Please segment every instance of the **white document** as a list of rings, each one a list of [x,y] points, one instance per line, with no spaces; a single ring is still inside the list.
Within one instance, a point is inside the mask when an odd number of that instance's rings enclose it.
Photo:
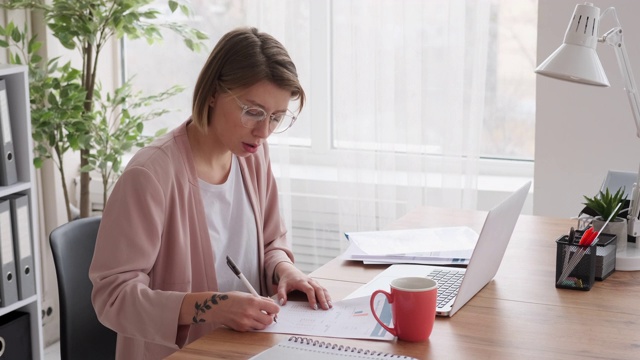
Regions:
[[[369,296],[333,302],[333,308],[326,310],[312,310],[307,301],[290,301],[279,310],[277,322],[258,332],[280,333],[302,335],[357,339],[380,340],[390,340],[395,338],[378,324],[371,312],[369,302]],[[380,319],[389,325],[391,317],[391,307],[386,301],[384,296],[376,297],[375,307]]]
[[[347,260],[359,260],[368,263],[408,263],[441,265],[452,264],[467,265],[478,239],[478,234],[469,227],[463,226],[461,227],[453,227],[410,229],[400,230],[344,233],[351,244],[341,257]]]

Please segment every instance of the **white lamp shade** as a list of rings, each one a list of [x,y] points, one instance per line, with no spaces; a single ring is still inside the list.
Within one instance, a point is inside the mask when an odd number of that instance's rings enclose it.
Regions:
[[[566,31],[563,44],[534,70],[539,74],[563,80],[599,86],[610,86],[603,68],[596,51],[600,10],[590,3],[576,5],[576,6]]]
[[[543,62],[536,68],[535,72],[539,74],[563,80],[599,86],[610,86],[610,85],[596,51],[594,48],[578,45],[567,44],[563,44]]]

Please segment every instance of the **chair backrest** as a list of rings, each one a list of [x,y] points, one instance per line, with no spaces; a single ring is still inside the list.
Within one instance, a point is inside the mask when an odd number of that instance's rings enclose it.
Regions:
[[[62,360],[109,359],[115,359],[116,333],[101,324],[98,320],[91,302],[92,284],[88,276],[89,267],[93,256],[98,229],[102,217],[92,217],[74,220],[53,230],[49,237],[57,275],[60,307],[60,344]]]

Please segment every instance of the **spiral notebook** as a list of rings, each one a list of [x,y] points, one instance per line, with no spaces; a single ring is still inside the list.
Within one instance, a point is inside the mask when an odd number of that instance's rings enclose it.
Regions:
[[[340,359],[393,359],[418,360],[411,357],[398,355],[335,344],[309,338],[296,336],[292,336],[287,339],[249,359],[252,360],[267,359],[290,360],[300,360],[298,359],[311,360]]]

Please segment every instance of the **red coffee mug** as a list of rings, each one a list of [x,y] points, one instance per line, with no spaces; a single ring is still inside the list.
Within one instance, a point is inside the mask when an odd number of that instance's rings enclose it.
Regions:
[[[377,322],[386,330],[401,340],[415,342],[424,341],[428,339],[432,331],[435,320],[437,293],[437,281],[424,277],[404,277],[395,279],[390,284],[391,292],[389,293],[383,290],[377,290],[373,292],[370,298],[370,308]],[[389,326],[379,319],[374,306],[374,299],[379,294],[383,294],[391,306],[393,323],[393,327]]]

